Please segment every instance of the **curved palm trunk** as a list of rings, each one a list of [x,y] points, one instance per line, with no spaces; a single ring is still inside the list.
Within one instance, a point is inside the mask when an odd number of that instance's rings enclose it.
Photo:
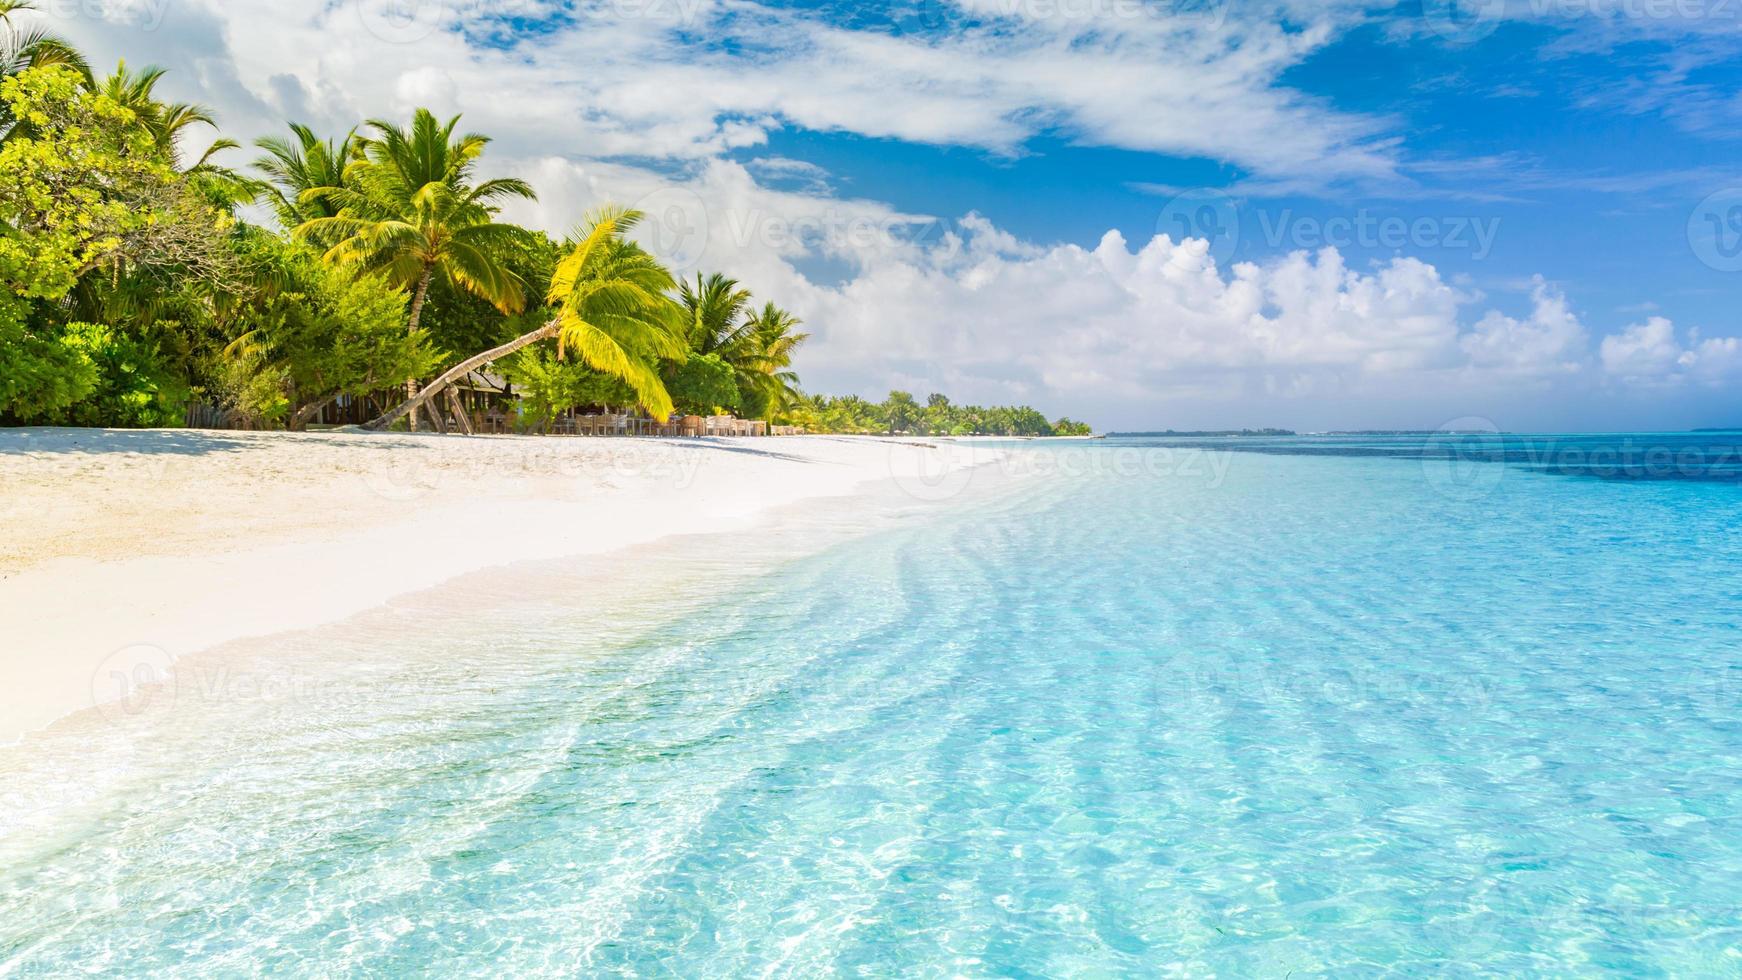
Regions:
[[[434,270],[433,264],[425,267],[416,287],[410,309],[408,320],[408,334],[414,336],[419,327],[422,312],[427,300],[427,294]],[[418,382],[416,378],[409,378],[406,382],[406,396],[409,403],[416,400],[418,392]],[[419,417],[416,405],[410,411],[408,427],[413,433],[419,429]]]
[[[482,352],[461,362],[448,370],[420,392],[414,393],[406,402],[366,424],[365,428],[377,431],[384,430],[409,412],[414,412],[424,403],[467,374],[483,365],[507,356],[533,343],[558,336],[561,322],[554,318],[543,326],[496,348]]]

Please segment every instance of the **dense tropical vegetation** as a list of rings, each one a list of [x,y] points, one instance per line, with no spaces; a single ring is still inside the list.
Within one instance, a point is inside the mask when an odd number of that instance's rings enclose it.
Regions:
[[[420,108],[407,125],[379,118],[333,140],[293,122],[286,136],[259,140],[259,157],[244,168],[226,162],[241,148],[219,137],[194,157],[186,145],[216,128],[209,110],[160,99],[158,69],[95,74],[70,45],[18,23],[29,4],[0,0],[0,316],[0,423],[141,426],[209,425],[301,429],[339,401],[366,406],[370,426],[417,425],[474,372],[487,371],[511,383],[520,428],[535,432],[577,405],[637,408],[653,416],[723,413],[835,432],[1042,435],[1087,430],[1065,419],[1053,424],[1032,409],[959,406],[936,394],[924,405],[897,391],[882,403],[805,395],[792,364],[807,337],[798,318],[721,273],[680,281],[632,239],[640,213],[612,207],[587,215],[564,241],[500,220],[503,203],[536,196],[524,181],[479,175],[488,140]]]
[[[859,397],[802,396],[791,413],[814,431],[869,434],[903,434],[953,436],[982,435],[1025,436],[1085,436],[1093,433],[1090,425],[1065,418],[1052,422],[1030,407],[987,407],[953,404],[947,396],[932,393],[923,405],[907,392],[893,391],[879,404]]]

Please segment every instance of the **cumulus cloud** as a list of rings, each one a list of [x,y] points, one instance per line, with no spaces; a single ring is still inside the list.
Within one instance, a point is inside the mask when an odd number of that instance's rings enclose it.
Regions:
[[[1737,379],[1742,373],[1742,342],[1734,337],[1700,339],[1692,335],[1685,347],[1678,338],[1672,321],[1663,317],[1652,317],[1644,322],[1628,326],[1620,333],[1604,338],[1600,346],[1600,358],[1605,373],[1629,383],[1645,385],[1668,385],[1688,382],[1718,384]]]
[[[1589,341],[1586,329],[1570,309],[1565,295],[1538,276],[1532,280],[1532,311],[1528,317],[1516,319],[1491,310],[1460,343],[1472,366],[1524,377],[1575,373],[1583,368],[1589,356]]]
[[[1352,269],[1336,249],[1292,253],[1267,262],[1218,268],[1202,240],[1177,241],[1163,234],[1135,247],[1111,231],[1091,250],[1072,245],[1014,251],[980,244],[970,229],[967,243],[950,251],[940,247],[920,261],[878,261],[838,288],[809,290],[794,304],[820,328],[810,362],[822,375],[863,373],[867,364],[879,364],[891,379],[918,379],[975,393],[1014,395],[1067,404],[1142,405],[1185,398],[1220,400],[1352,395],[1426,381],[1444,388],[1469,382],[1468,371],[1499,376],[1536,357],[1542,345],[1521,341],[1516,352],[1492,336],[1499,313],[1483,319],[1488,334],[1464,333],[1459,312],[1467,299],[1427,263],[1401,257],[1367,271]],[[1503,368],[1472,358],[1472,347],[1505,354]]]

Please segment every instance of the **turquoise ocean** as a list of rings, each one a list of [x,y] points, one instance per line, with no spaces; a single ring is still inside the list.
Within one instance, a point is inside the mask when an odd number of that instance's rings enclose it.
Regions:
[[[1742,975],[1742,435],[1522,436],[1479,433],[1282,438],[1137,438],[973,448],[980,466],[793,509],[754,531],[683,539],[603,560],[525,565],[470,577],[340,624],[241,643],[183,662],[173,682],[0,751],[0,975],[330,975],[985,976]]]

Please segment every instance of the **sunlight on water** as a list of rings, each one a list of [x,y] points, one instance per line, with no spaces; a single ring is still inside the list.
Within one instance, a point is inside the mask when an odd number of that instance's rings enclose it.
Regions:
[[[759,534],[671,543],[640,557],[489,572],[335,627],[251,642],[187,663],[172,690],[68,723],[0,756],[0,973],[57,974],[84,969],[229,976],[261,966],[300,974],[533,973],[1060,975],[1105,972],[1260,975],[1441,971],[1734,974],[1742,970],[1742,531],[1742,487],[1716,479],[1622,481],[1554,475],[1504,459],[1454,471],[1393,453],[1216,452],[1116,443],[1035,449],[941,504],[892,495],[856,509],[821,504]]]

